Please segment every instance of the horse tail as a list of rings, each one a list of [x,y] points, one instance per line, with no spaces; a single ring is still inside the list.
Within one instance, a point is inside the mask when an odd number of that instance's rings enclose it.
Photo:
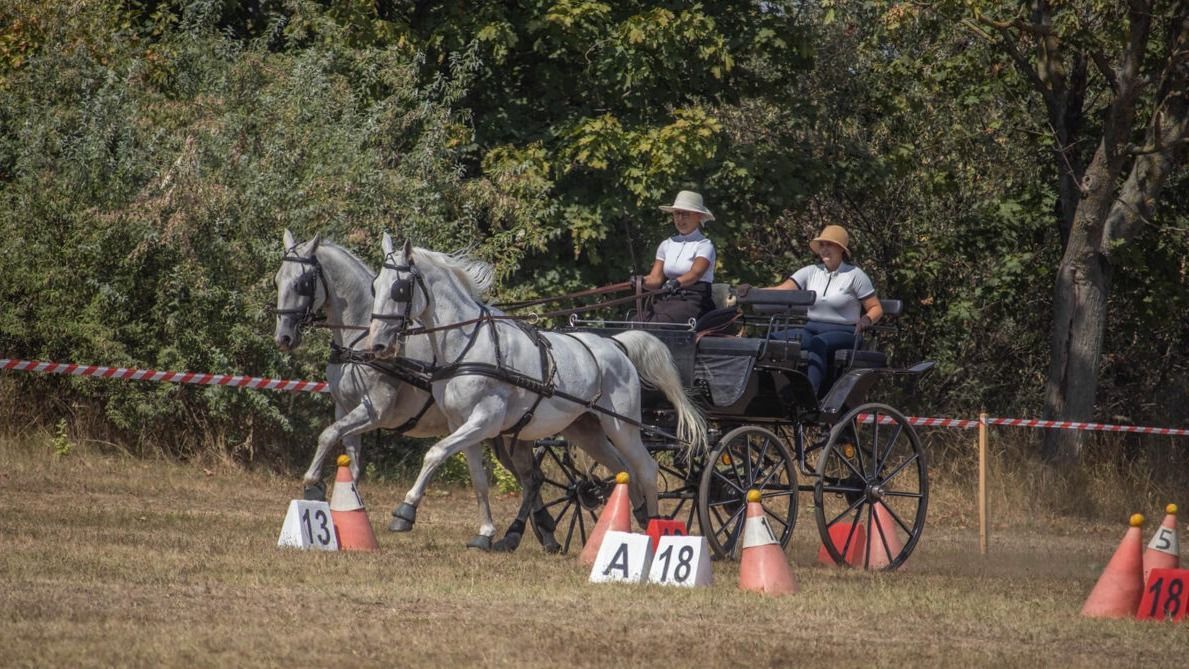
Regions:
[[[689,445],[690,450],[704,450],[707,446],[707,425],[702,413],[687,396],[675,362],[669,349],[655,336],[641,330],[626,330],[613,337],[622,347],[643,381],[659,389],[673,406],[677,415],[677,436]]]

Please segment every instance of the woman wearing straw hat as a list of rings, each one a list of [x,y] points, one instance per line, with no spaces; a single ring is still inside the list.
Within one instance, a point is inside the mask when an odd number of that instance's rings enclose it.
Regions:
[[[642,279],[643,287],[649,290],[664,289],[663,293],[655,297],[650,308],[642,315],[641,320],[648,322],[686,323],[715,308],[710,295],[716,257],[714,245],[702,232],[702,225],[715,217],[705,206],[701,195],[691,191],[680,191],[671,206],[660,206],[661,211],[670,212],[677,234],[661,242],[657,249],[655,260],[649,274]]]
[[[807,350],[809,359],[808,376],[814,390],[820,394],[821,382],[836,351],[856,346],[863,329],[878,321],[884,315],[872,281],[864,271],[850,263],[849,236],[844,227],[837,225],[827,225],[809,245],[821,262],[798,269],[774,289],[815,290],[816,297],[807,314],[808,319],[803,328],[788,333],[789,338],[799,335],[803,350]]]

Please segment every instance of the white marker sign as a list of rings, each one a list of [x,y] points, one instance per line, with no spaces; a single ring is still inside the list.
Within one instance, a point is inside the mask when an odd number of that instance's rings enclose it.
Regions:
[[[656,584],[695,587],[708,586],[712,584],[713,578],[707,540],[702,536],[691,536],[669,535],[660,538],[657,550],[650,569],[648,582]]]
[[[324,501],[296,500],[290,502],[278,542],[278,547],[293,547],[305,549],[309,548],[333,551],[339,550],[334,524],[329,505]]]
[[[591,571],[589,581],[593,583],[619,582],[642,583],[648,573],[653,557],[651,542],[649,535],[614,531],[608,531],[604,537]]]

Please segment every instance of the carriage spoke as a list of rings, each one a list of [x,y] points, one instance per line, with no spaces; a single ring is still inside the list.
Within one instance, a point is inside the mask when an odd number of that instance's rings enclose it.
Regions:
[[[897,491],[884,491],[884,497],[899,497],[917,499],[919,500],[925,497],[920,493]]]
[[[878,471],[876,467],[878,461],[880,416],[878,412],[873,415],[872,432],[872,447],[870,459],[871,469],[871,476],[874,477]],[[863,465],[862,458],[862,447],[858,448],[861,468],[866,469]]]
[[[899,438],[903,430],[903,426],[897,422],[896,429],[888,443],[888,447],[884,453],[884,457],[880,458],[877,451],[877,460],[876,473],[883,468],[886,463],[887,456],[890,456],[895,447],[896,442]]]
[[[741,494],[745,494],[746,492],[745,488],[735,484],[724,476],[717,470],[714,470],[713,475],[716,479],[720,479],[723,483],[729,486]]]
[[[857,508],[861,508],[862,504],[864,503],[864,499],[860,497],[853,502],[844,510],[827,523],[827,527],[832,527],[844,517]]]
[[[846,557],[849,553],[850,548],[858,529],[862,511],[861,506],[855,509],[855,517],[852,523],[845,543],[841,553],[845,561]]]
[[[580,514],[580,509],[574,509],[574,513],[570,518],[563,549],[563,553],[568,553],[571,545],[577,518]],[[567,510],[569,510],[575,505],[569,499],[558,516],[563,517]]]
[[[911,528],[905,523],[897,512],[890,506],[886,504],[883,504],[883,508],[891,515],[893,520],[906,532],[910,534],[912,533]]]
[[[849,493],[854,494],[860,494],[865,492],[865,488],[859,488],[845,487],[840,484],[834,485],[823,485],[822,488],[823,492],[839,494],[845,494]]]
[[[910,464],[919,459],[919,454],[914,453],[913,456],[898,465],[889,475],[882,479],[882,483],[886,485],[888,483]]]
[[[881,523],[879,513],[875,513],[875,504],[873,504],[867,512],[867,525],[870,530],[867,534],[867,562],[870,567],[870,544],[872,544],[872,535],[880,535],[880,544],[883,548],[883,553],[887,558],[888,563],[894,561],[895,557],[892,553],[892,547],[888,543],[887,531],[883,527],[883,523]]]
[[[765,507],[763,508],[764,512],[766,516],[770,517],[778,523],[783,527],[788,528],[788,523],[778,515]]]
[[[850,422],[849,426],[850,432],[849,436],[853,441],[853,445],[855,453],[855,458],[858,463],[858,469],[856,472],[861,478],[865,478],[864,472],[866,468],[864,463],[860,425],[857,414]],[[849,462],[849,458],[845,458]]]

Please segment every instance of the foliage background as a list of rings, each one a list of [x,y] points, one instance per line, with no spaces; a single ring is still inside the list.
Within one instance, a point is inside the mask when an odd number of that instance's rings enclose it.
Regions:
[[[271,343],[270,305],[283,228],[304,239],[318,230],[376,263],[378,238],[385,229],[438,249],[469,248],[498,266],[500,299],[547,295],[615,281],[646,269],[668,223],[656,207],[684,187],[702,191],[719,219],[707,230],[720,250],[719,280],[767,283],[810,260],[805,241],[826,222],[850,228],[859,262],[874,276],[882,296],[904,299],[908,310],[891,354],[902,362],[934,358],[940,366],[906,409],[936,415],[1037,415],[1042,401],[1054,271],[1062,253],[1053,213],[1056,192],[1048,134],[1019,74],[957,21],[896,2],[726,3],[559,0],[480,4],[390,0],[126,1],[122,3],[42,0],[0,6],[0,348],[8,357],[317,379],[326,356],[318,335],[296,355],[281,355]],[[302,459],[331,412],[323,399],[249,391],[8,375],[0,378],[5,425],[15,431],[65,424],[76,436],[121,444],[142,453],[221,453],[242,461],[281,463]],[[1189,424],[1186,266],[1189,193],[1183,169],[1115,276],[1099,392],[1099,419],[1176,426]],[[1165,442],[1130,443],[1128,458],[1154,450],[1182,465],[1185,458]]]

